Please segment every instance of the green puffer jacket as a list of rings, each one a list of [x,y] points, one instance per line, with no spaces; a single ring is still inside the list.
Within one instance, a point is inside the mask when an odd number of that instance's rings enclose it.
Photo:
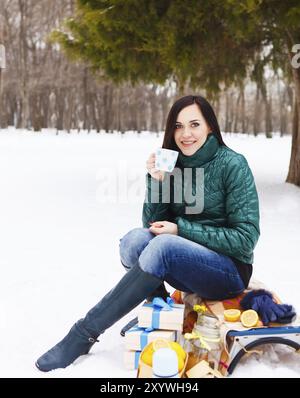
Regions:
[[[257,191],[252,173],[244,156],[235,152],[226,146],[220,145],[216,135],[210,133],[205,143],[193,156],[185,156],[180,151],[176,165],[179,169],[188,168],[204,168],[204,207],[202,212],[198,214],[186,214],[186,207],[192,205],[184,201],[180,203],[175,203],[171,187],[171,198],[170,203],[163,203],[162,196],[162,185],[168,181],[159,182],[147,174],[146,179],[146,196],[143,207],[143,226],[149,229],[149,223],[155,221],[170,221],[176,223],[178,227],[178,235],[202,245],[212,250],[237,259],[244,263],[253,264],[253,251],[260,235],[259,222],[259,207]],[[151,203],[151,189],[154,194],[159,193],[158,203]],[[195,173],[193,169],[193,192],[195,192]],[[184,177],[181,189],[184,189]]]

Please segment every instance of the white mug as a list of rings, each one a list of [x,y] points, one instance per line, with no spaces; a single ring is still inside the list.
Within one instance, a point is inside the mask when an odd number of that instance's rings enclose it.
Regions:
[[[175,166],[179,152],[177,151],[172,150],[163,148],[158,148],[155,153],[155,169],[168,172],[172,172]]]

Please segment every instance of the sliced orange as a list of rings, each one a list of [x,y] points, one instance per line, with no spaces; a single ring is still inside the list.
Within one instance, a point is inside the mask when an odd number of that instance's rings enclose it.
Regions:
[[[244,326],[248,328],[253,327],[254,327],[258,324],[259,318],[257,312],[251,309],[249,310],[247,310],[242,313],[241,318],[240,318],[243,325]]]
[[[224,319],[229,322],[234,322],[239,321],[241,315],[241,311],[237,309],[229,309],[224,311]]]

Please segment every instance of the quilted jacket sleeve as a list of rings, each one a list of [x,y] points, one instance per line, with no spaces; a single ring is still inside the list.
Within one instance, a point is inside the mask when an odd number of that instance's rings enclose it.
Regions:
[[[235,257],[246,263],[253,262],[253,250],[258,240],[260,234],[259,223],[259,208],[258,197],[252,173],[244,156],[240,155],[231,158],[225,168],[224,176],[225,194],[225,206],[227,225],[222,227],[204,225],[197,221],[191,222],[181,217],[177,217],[175,220],[178,226],[178,234],[183,237],[203,245],[217,252],[230,256]]]
[[[149,173],[147,173],[146,178],[146,191],[145,200],[143,206],[142,220],[144,228],[149,228],[149,223],[155,221],[165,221],[169,219],[169,203],[163,203],[162,198],[162,182],[157,180],[153,179]]]

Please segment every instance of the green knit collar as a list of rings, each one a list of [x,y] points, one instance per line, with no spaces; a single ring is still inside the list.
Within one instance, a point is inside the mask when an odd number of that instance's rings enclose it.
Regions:
[[[179,152],[178,159],[178,164],[184,167],[188,168],[195,167],[199,167],[204,164],[211,160],[214,156],[219,148],[220,145],[218,139],[214,133],[210,133],[207,138],[203,146],[196,151],[193,155],[189,156],[184,155],[182,152]]]

